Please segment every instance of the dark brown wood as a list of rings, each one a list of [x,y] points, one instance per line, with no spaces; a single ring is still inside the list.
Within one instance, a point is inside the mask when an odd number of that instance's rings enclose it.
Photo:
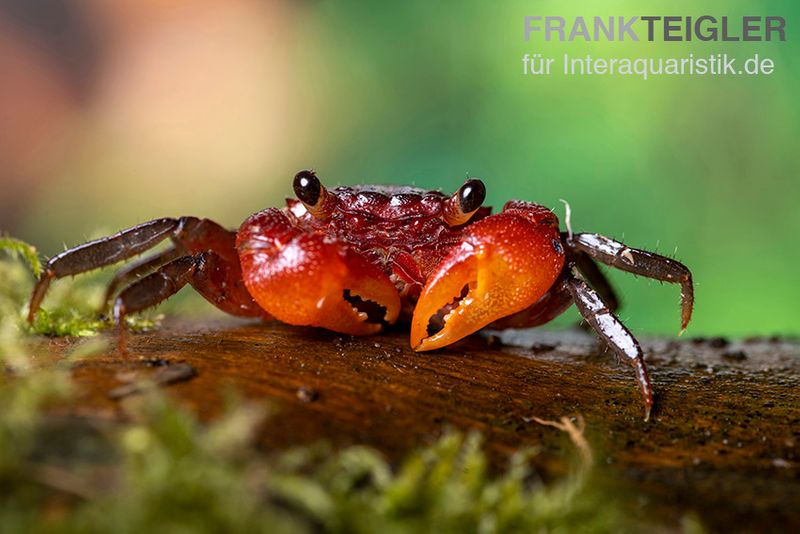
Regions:
[[[601,470],[622,485],[658,520],[674,526],[691,510],[711,529],[785,529],[800,522],[800,344],[794,341],[761,339],[748,341],[651,339],[642,341],[656,393],[656,405],[649,423],[642,421],[642,406],[631,369],[603,351],[593,335],[583,332],[518,331],[489,336],[473,336],[447,349],[425,354],[410,351],[406,330],[367,338],[352,338],[314,329],[228,320],[171,323],[149,334],[130,335],[128,361],[112,353],[77,363],[73,373],[83,395],[64,411],[79,416],[121,418],[120,402],[108,395],[122,385],[120,377],[158,372],[159,365],[187,364],[198,374],[164,389],[206,418],[219,412],[228,385],[250,398],[269,400],[273,413],[260,434],[260,443],[268,450],[325,439],[336,444],[369,444],[396,460],[449,427],[482,430],[495,460],[523,446],[541,446],[544,452],[534,460],[546,477],[563,473],[573,450],[566,435],[533,422],[531,418],[557,419],[563,415],[582,414]],[[58,355],[70,350],[72,342],[54,339],[43,352]]]

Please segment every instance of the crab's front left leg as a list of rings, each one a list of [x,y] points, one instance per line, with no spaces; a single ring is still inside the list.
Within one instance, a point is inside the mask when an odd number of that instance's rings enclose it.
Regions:
[[[250,217],[240,228],[237,241],[244,281],[248,290],[258,304],[273,316],[285,323],[301,326],[316,326],[351,335],[367,335],[380,331],[383,323],[394,323],[397,319],[401,304],[398,292],[385,273],[345,243],[319,233],[305,231],[296,227],[284,213],[277,209],[267,209]]]
[[[564,263],[564,252],[560,237],[557,218],[549,209],[538,205],[516,201],[507,203],[503,211],[466,227],[461,243],[440,264],[429,278],[416,305],[412,320],[411,345],[417,351],[433,350],[451,344],[499,319],[528,308],[546,293],[557,279]],[[429,326],[442,310],[447,311],[440,331],[431,334]]]

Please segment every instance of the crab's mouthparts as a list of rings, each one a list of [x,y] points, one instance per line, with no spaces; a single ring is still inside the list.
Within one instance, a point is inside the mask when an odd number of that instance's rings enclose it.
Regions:
[[[349,289],[343,290],[343,299],[350,304],[358,316],[362,318],[363,322],[375,324],[380,324],[384,325],[388,324],[387,317],[387,308],[379,303],[368,299],[360,295],[353,292]]]

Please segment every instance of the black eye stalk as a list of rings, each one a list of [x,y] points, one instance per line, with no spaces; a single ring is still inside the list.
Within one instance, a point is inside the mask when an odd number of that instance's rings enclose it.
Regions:
[[[314,217],[325,220],[329,218],[335,209],[337,202],[336,196],[330,194],[320,181],[313,170],[302,170],[295,175],[293,182],[293,188],[296,195]]]
[[[457,226],[466,223],[481,206],[485,200],[486,190],[482,181],[478,179],[472,178],[468,180],[446,201],[444,209],[443,216],[448,225],[453,226]]]

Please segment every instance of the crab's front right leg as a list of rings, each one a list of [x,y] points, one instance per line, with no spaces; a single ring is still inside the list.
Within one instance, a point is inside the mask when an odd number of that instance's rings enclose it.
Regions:
[[[296,227],[283,212],[277,209],[268,209],[251,216],[241,227],[236,238],[245,285],[258,304],[277,319],[292,325],[321,327],[338,332],[354,335],[366,335],[378,332],[384,323],[396,322],[400,309],[400,297],[394,285],[383,271],[343,242],[316,232],[307,232]]]

